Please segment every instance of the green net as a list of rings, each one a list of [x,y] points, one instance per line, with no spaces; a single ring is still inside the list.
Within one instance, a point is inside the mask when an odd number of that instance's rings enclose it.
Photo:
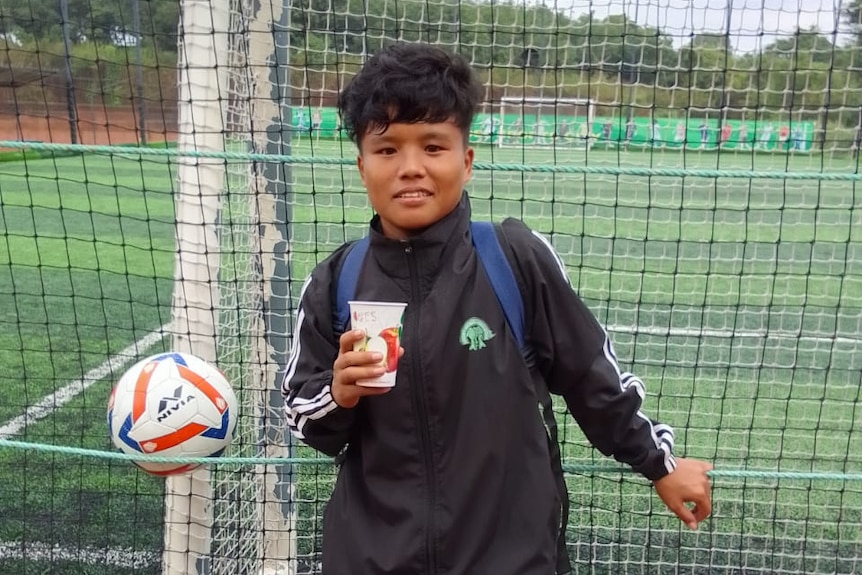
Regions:
[[[846,574],[862,572],[862,202],[857,161],[862,103],[860,2],[667,2],[646,0],[540,3],[502,3],[461,0],[302,0],[288,2],[139,0],[0,2],[0,573],[276,575],[320,573],[322,511],[335,479],[335,467],[287,436],[278,390],[302,283],[309,270],[343,242],[363,235],[371,211],[354,165],[355,149],[342,135],[333,106],[337,92],[370,52],[393,40],[433,42],[459,51],[473,63],[487,93],[470,133],[478,162],[468,189],[477,220],[516,216],[549,238],[566,265],[572,284],[612,336],[620,362],[645,379],[648,413],[676,427],[678,454],[713,461],[714,516],[691,533],[666,511],[645,482],[593,451],[560,403],[558,418],[572,507],[567,540],[577,573]],[[196,483],[156,479],[113,456],[104,415],[109,388],[135,359],[180,345],[214,356],[236,389],[241,405],[236,441],[228,457]],[[203,501],[202,521],[182,514],[176,502]],[[183,266],[202,254],[205,266],[196,276]]]

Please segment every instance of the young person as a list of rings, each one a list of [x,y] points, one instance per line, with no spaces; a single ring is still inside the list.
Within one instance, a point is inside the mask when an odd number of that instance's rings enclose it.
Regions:
[[[562,265],[549,243],[512,218],[501,224],[499,237],[520,280],[527,337],[533,357],[524,358],[471,242],[470,205],[464,187],[471,175],[474,152],[468,145],[468,132],[483,92],[465,59],[425,44],[396,44],[372,56],[340,95],[338,106],[346,131],[358,147],[357,169],[376,215],[371,219],[369,245],[357,276],[355,300],[407,302],[396,385],[391,389],[358,386],[357,380],[380,376],[379,355],[352,350],[362,333],[334,331],[334,289],[348,245],[342,247],[315,268],[303,287],[292,348],[283,387],[289,424],[294,436],[341,462],[335,489],[323,516],[323,575],[346,575],[446,573],[456,575],[551,575],[568,571],[561,530],[567,498],[559,467],[559,454],[537,409],[548,391],[561,396],[593,445],[651,479],[660,498],[692,529],[710,513],[709,463],[673,457],[672,428],[652,421],[640,412],[645,387],[639,378],[620,369],[607,334],[571,288]],[[462,345],[464,330],[482,334],[482,345]]]

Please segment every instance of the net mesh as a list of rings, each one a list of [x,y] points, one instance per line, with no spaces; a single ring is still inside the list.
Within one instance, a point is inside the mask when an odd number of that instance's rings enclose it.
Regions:
[[[316,456],[285,436],[277,390],[302,281],[313,266],[344,241],[363,235],[371,211],[333,107],[337,93],[370,53],[394,40],[432,42],[457,50],[473,63],[487,93],[470,134],[479,164],[468,187],[476,219],[518,217],[550,239],[566,265],[573,286],[611,334],[620,360],[645,379],[647,412],[677,428],[678,453],[751,474],[714,480],[714,517],[693,534],[679,527],[640,478],[594,468],[607,465],[560,406],[561,439],[572,505],[567,540],[579,573],[856,573],[862,570],[862,484],[839,477],[862,469],[860,398],[862,381],[862,204],[855,179],[862,107],[861,3],[789,0],[753,2],[647,0],[500,4],[465,0],[301,0],[287,4],[231,0],[211,5],[227,12],[226,59],[217,66],[225,91],[206,106],[223,117],[225,150],[241,156],[226,162],[216,226],[219,256],[217,320],[219,364],[236,388],[243,406],[232,456]],[[179,47],[192,26],[179,26],[178,6],[169,0],[42,3],[0,0],[0,139],[33,144],[0,153],[0,438],[107,450],[104,408],[109,386],[132,360],[171,345],[159,336],[170,319],[174,288],[176,158],[135,154],[134,146],[171,148],[179,137],[177,67],[209,61]],[[7,448],[0,451],[0,568],[17,573],[163,573],[164,484],[119,461],[66,458]],[[336,475],[331,464],[213,466],[212,530],[184,525],[189,538],[210,537],[209,552],[195,566],[203,574],[319,573],[322,512]],[[40,142],[127,146],[127,152],[63,154],[37,147]],[[802,472],[831,473],[830,479],[795,479]],[[252,154],[311,158],[287,163]],[[200,127],[185,136],[200,145],[205,135]]]

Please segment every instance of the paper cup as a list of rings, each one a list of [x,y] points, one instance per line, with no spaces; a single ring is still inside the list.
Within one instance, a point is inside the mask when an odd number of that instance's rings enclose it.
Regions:
[[[351,329],[363,330],[367,336],[354,345],[354,351],[375,351],[384,355],[380,365],[386,368],[386,372],[378,378],[365,380],[357,380],[356,385],[372,387],[391,387],[395,385],[400,344],[403,314],[407,304],[389,302],[349,301],[351,324]]]

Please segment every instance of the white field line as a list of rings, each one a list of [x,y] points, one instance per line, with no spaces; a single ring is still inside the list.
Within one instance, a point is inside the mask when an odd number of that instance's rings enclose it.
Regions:
[[[86,374],[80,379],[72,382],[28,408],[25,413],[0,427],[0,438],[9,439],[21,432],[29,425],[37,422],[63,406],[92,385],[110,375],[141,355],[162,339],[168,326],[165,325],[132,344]],[[152,565],[159,561],[158,553],[140,551],[124,548],[103,548],[89,547],[73,548],[36,542],[0,542],[0,560],[53,561],[69,561],[92,565],[109,565],[122,568],[139,569]]]
[[[140,569],[148,567],[158,562],[160,558],[157,553],[140,551],[124,548],[100,548],[92,547],[70,548],[36,542],[0,542],[0,560],[51,561],[69,561],[91,565],[110,565],[116,567],[130,569]]]
[[[169,326],[164,324],[160,329],[150,333],[141,339],[133,343],[97,367],[88,372],[80,379],[73,381],[62,388],[45,397],[37,403],[27,408],[23,414],[0,426],[0,439],[12,439],[28,426],[33,424],[44,418],[63,406],[97,382],[121,368],[161,340]]]
[[[611,333],[642,334],[661,336],[690,337],[737,338],[756,339],[782,339],[824,343],[858,344],[862,343],[862,337],[851,335],[807,335],[797,332],[773,330],[744,330],[697,328],[679,328],[636,326],[610,325],[605,328]]]

